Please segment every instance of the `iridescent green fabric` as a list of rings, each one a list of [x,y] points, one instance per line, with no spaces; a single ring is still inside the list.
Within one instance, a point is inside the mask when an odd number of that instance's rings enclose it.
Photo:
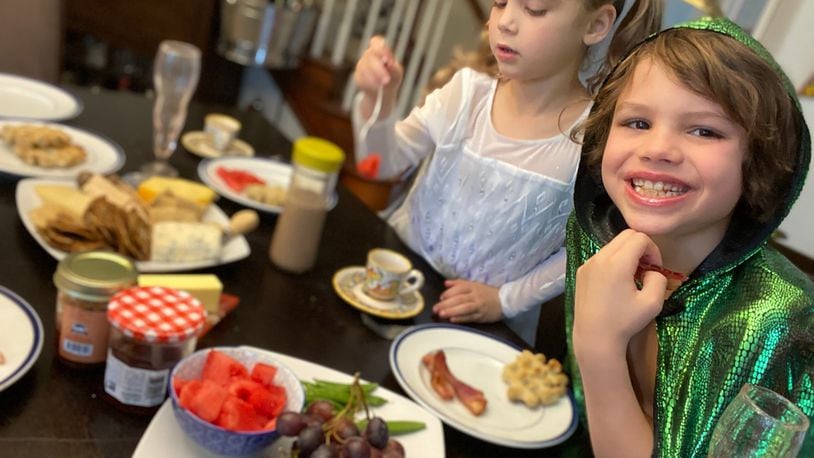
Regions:
[[[786,215],[802,188],[810,159],[810,140],[807,127],[803,121],[798,168],[790,179],[785,205],[770,222],[760,224],[746,217],[735,217],[724,240],[669,299],[657,321],[659,348],[654,413],[654,455],[673,457],[706,456],[711,435],[719,417],[745,382],[771,388],[795,402],[810,418],[814,417],[814,286],[808,277],[767,244],[768,238]],[[573,304],[576,269],[625,227],[623,219],[593,174],[581,166],[575,188],[575,210],[569,221],[567,240],[568,259],[566,299],[566,325],[569,353],[569,364],[575,397],[584,413],[584,393],[572,349]],[[682,26],[722,33],[746,44],[771,64],[786,81],[788,92],[799,108],[799,102],[791,85],[763,47],[729,20],[705,18]],[[814,429],[812,425],[800,456],[814,456]]]

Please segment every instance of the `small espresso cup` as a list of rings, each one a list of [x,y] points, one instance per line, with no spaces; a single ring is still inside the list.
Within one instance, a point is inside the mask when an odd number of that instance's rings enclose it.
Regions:
[[[236,119],[227,115],[216,113],[205,116],[204,130],[210,137],[212,142],[212,146],[217,150],[221,152],[226,152],[229,148],[241,129],[241,123]]]
[[[413,292],[419,289],[424,284],[424,276],[419,270],[413,269],[410,261],[404,256],[392,250],[381,248],[376,248],[369,251],[367,260],[366,271],[363,287],[363,292],[374,299],[387,301],[395,299],[397,296]]]

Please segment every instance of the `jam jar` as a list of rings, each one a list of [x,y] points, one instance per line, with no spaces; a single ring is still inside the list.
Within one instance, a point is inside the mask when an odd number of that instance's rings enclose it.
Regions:
[[[204,325],[206,316],[205,310],[198,299],[184,291],[159,286],[125,288],[110,299],[107,316],[110,325],[110,334],[104,380],[105,393],[125,410],[137,413],[152,413],[165,399],[170,371],[177,362],[194,351],[198,334]]]
[[[126,257],[109,251],[89,251],[69,254],[59,262],[53,280],[58,290],[56,300],[56,323],[58,350],[57,355],[64,361],[76,366],[100,365],[105,362],[109,330],[107,315],[107,306],[110,299],[119,290],[134,285],[138,274],[134,263]]]

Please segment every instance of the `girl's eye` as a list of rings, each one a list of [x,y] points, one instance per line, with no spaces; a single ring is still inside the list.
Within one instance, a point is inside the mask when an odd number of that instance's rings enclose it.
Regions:
[[[500,9],[505,8],[508,2],[506,1],[494,1],[492,7]]]
[[[715,139],[719,138],[723,138],[723,136],[717,132],[708,128],[698,127],[691,130],[690,133],[697,136],[702,137],[715,138]]]
[[[543,16],[547,13],[546,9],[535,10],[537,9],[526,8],[526,10],[530,16],[536,17]]]

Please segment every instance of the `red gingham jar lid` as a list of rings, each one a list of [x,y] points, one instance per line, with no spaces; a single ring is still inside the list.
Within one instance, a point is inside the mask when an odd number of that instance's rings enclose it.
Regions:
[[[135,286],[120,291],[112,297],[108,305],[107,317],[110,324],[131,338],[150,342],[170,343],[184,341],[193,336],[203,327],[205,320],[205,312],[199,300],[186,292],[170,288],[156,286],[144,287]]]

